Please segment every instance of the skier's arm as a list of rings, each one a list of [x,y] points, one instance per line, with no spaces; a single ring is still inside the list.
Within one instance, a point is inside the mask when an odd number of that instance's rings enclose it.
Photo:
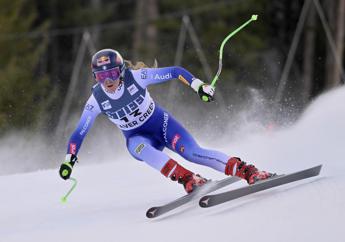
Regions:
[[[77,126],[73,133],[72,134],[69,140],[67,148],[67,154],[70,154],[77,155],[83,141],[89,130],[92,126],[96,118],[100,113],[101,111],[99,106],[96,100],[92,94],[84,106],[84,109]]]
[[[185,69],[181,67],[177,66],[171,66],[173,67],[155,68],[144,68],[137,70],[132,70],[132,73],[136,81],[141,87],[145,88],[150,85],[164,82],[168,81],[172,79],[178,79],[185,84],[189,86],[197,93],[198,93],[201,98],[206,95],[209,99],[210,102],[213,98],[214,88],[206,84],[202,81],[200,79],[196,78],[189,72]]]
[[[174,79],[178,79],[184,83],[190,86],[195,78],[192,74],[185,69],[181,67],[177,66],[170,66],[172,67],[154,68],[144,68],[137,70],[132,70],[132,73],[134,77],[138,84],[144,88],[145,88],[150,85],[165,82]]]
[[[78,161],[77,154],[86,135],[93,124],[95,119],[101,111],[99,105],[92,94],[85,105],[84,110],[82,114],[76,129],[72,134],[69,140],[67,148],[67,154],[65,158],[65,161],[61,164],[59,172],[60,176],[65,180],[70,178],[74,164]]]

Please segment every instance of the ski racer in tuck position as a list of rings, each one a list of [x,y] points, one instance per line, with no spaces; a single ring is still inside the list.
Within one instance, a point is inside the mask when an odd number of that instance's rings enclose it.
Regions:
[[[77,127],[69,139],[65,161],[61,165],[59,173],[63,179],[69,179],[74,165],[78,161],[77,154],[84,138],[93,124],[96,117],[101,113],[105,114],[122,132],[126,140],[128,150],[133,157],[146,163],[172,180],[182,184],[187,193],[191,193],[196,186],[202,186],[207,180],[201,176],[183,167],[162,151],[165,147],[177,153],[187,160],[202,165],[210,167],[227,175],[236,176],[246,180],[249,184],[253,184],[257,181],[269,178],[273,175],[268,172],[258,170],[254,165],[247,164],[239,158],[230,156],[221,152],[200,147],[188,131],[170,114],[158,105],[151,97],[147,89],[149,85],[163,82],[174,79],[178,79],[192,88],[200,97],[207,96],[209,101],[213,101],[214,87],[206,84],[183,68],[177,66],[161,68],[147,68],[135,69],[127,67],[121,55],[117,51],[110,49],[102,49],[93,55],[91,64],[92,72],[97,84],[93,86],[91,95],[87,101]]]

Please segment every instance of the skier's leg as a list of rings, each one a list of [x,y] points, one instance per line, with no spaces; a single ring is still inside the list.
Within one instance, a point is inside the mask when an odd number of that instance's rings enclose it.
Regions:
[[[273,174],[264,171],[260,171],[253,165],[247,164],[236,157],[232,157],[221,152],[215,150],[207,149],[200,147],[195,140],[185,128],[170,115],[166,136],[168,137],[168,141],[167,147],[175,151],[186,159],[194,163],[195,163],[207,166],[226,174],[227,175],[237,176],[242,178],[246,180],[249,184],[253,184],[258,180],[266,179],[272,176]]]
[[[162,152],[161,151],[161,147],[157,147],[157,145],[155,141],[151,139],[147,138],[143,136],[132,136],[127,139],[127,148],[131,155],[138,160],[143,161],[152,167],[159,171],[161,171],[164,166],[168,161],[170,159],[169,156]]]
[[[191,135],[175,118],[169,115],[168,123],[165,136],[166,146],[170,149],[176,152],[184,158],[189,161],[202,165],[210,167],[221,172],[224,172],[227,163],[230,158],[230,156],[223,153],[219,151],[204,148],[198,145],[194,138]]]
[[[170,178],[174,181],[178,181],[179,183],[183,184],[185,189],[188,193],[193,191],[193,187],[201,185],[205,183],[206,179],[200,177],[195,175],[190,171],[181,166],[167,155],[161,151],[162,147],[159,143],[152,139],[142,136],[132,136],[127,139],[127,147],[131,155],[137,159],[146,163],[152,167],[159,171],[165,176]]]

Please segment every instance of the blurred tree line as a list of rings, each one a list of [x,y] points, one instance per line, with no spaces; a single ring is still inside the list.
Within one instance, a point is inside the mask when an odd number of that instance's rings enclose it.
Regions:
[[[303,7],[308,0],[277,1],[259,0],[190,0],[124,0],[120,1],[100,0],[75,0],[67,2],[54,0],[0,0],[0,133],[13,129],[31,128],[51,130],[56,127],[70,81],[71,75],[83,34],[88,31],[96,48],[113,48],[119,50],[125,58],[134,61],[142,60],[151,65],[156,57],[160,66],[166,66],[174,64],[182,17],[187,14],[190,18],[211,69],[215,72],[218,66],[218,51],[220,43],[227,34],[248,19],[254,13],[259,15],[259,20],[232,39],[225,48],[223,68],[218,91],[227,103],[240,103],[246,99],[248,87],[260,90],[268,101],[276,102],[275,97],[283,69],[293,40]],[[332,51],[314,4],[310,5],[288,76],[282,99],[278,100],[283,106],[294,106],[300,112],[309,101],[325,90],[340,85],[344,59],[343,53],[344,43],[344,0],[324,0],[320,5],[324,9],[336,50]],[[187,38],[181,65],[203,79],[207,80],[190,38]],[[92,80],[87,57],[82,70],[86,82]],[[340,60],[342,69],[336,63],[336,57]],[[86,99],[79,99],[81,106]]]

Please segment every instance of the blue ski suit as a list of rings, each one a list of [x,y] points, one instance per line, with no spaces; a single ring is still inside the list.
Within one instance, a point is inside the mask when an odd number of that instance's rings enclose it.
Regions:
[[[94,122],[96,117],[101,113],[107,116],[122,132],[126,140],[128,150],[133,157],[148,164],[160,172],[164,166],[170,159],[168,155],[162,152],[165,147],[177,153],[187,160],[199,164],[207,166],[224,173],[226,164],[230,157],[221,152],[200,147],[191,135],[173,116],[158,105],[151,97],[147,89],[148,85],[160,83],[173,79],[178,79],[190,86],[194,79],[193,75],[183,68],[175,66],[172,67],[156,68],[145,68],[137,70],[126,69],[124,78],[117,90],[113,93],[108,93],[100,83],[96,84],[92,89],[92,93],[86,103],[77,127],[69,139],[67,150],[67,154],[72,154],[77,155],[83,140]]]

